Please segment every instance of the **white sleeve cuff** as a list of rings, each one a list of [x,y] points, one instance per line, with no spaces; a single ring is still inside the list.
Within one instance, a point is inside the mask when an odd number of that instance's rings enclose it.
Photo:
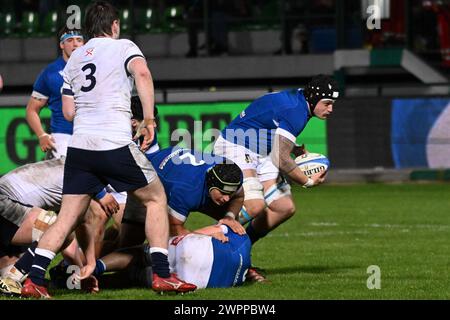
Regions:
[[[282,136],[288,139],[294,143],[296,143],[296,138],[293,134],[286,130],[281,128],[277,128],[275,132],[275,134],[281,135]]]
[[[33,97],[37,99],[41,99],[48,100],[48,97],[36,91],[33,91],[31,95]]]
[[[221,226],[220,224],[220,228],[221,228],[223,233],[226,235],[228,232],[228,227],[227,226],[222,224]]]
[[[168,211],[170,215],[179,220],[183,222],[187,221],[186,220],[186,217],[183,215],[174,210],[169,206],[168,207]]]

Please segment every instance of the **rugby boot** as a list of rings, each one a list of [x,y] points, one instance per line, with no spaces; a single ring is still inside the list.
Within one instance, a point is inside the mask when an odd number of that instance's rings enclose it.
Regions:
[[[197,285],[191,284],[179,279],[175,273],[171,273],[170,277],[166,278],[161,278],[155,273],[153,273],[152,288],[154,291],[162,293],[163,292],[170,292],[183,293],[193,291],[197,289]]]

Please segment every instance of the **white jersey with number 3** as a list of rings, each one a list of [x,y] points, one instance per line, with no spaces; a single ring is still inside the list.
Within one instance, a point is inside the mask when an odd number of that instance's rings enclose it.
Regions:
[[[131,116],[130,103],[131,92],[133,88],[133,78],[129,71],[128,66],[131,61],[136,58],[144,58],[142,52],[132,41],[124,39],[114,39],[105,37],[91,39],[83,46],[74,51],[67,63],[63,73],[64,82],[62,94],[74,97],[76,114],[74,120],[74,130],[72,140],[68,146],[88,150],[112,150],[126,145],[131,142],[131,131],[130,120]]]

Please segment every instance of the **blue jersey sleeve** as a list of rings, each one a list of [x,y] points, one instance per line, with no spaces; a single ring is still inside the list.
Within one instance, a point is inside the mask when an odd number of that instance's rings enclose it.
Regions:
[[[304,129],[308,121],[308,115],[307,113],[299,115],[298,109],[290,108],[292,109],[283,110],[282,114],[279,115],[279,125],[277,131],[277,133],[284,136],[290,140],[295,143],[296,139]]]
[[[175,214],[172,213],[175,217],[184,222],[189,215],[191,210],[190,206],[187,202],[186,191],[174,188],[170,193],[168,201],[168,205],[174,212],[175,210]]]
[[[47,80],[47,71],[45,68],[40,74],[35,82],[33,86],[33,91],[38,93],[43,96],[44,96],[48,99],[51,95],[51,91],[48,85]]]

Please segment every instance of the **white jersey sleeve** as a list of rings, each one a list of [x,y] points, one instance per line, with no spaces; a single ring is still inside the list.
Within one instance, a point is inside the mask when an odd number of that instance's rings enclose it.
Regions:
[[[134,84],[134,80],[128,68],[131,61],[137,58],[144,58],[142,52],[132,41],[124,39],[120,40],[109,38],[93,38],[84,45],[73,52],[63,72],[64,83],[62,93],[73,96],[75,100],[75,106],[74,131],[72,140],[69,146],[87,150],[110,150],[130,144],[132,138],[130,120],[131,116],[130,103],[131,93]]]

